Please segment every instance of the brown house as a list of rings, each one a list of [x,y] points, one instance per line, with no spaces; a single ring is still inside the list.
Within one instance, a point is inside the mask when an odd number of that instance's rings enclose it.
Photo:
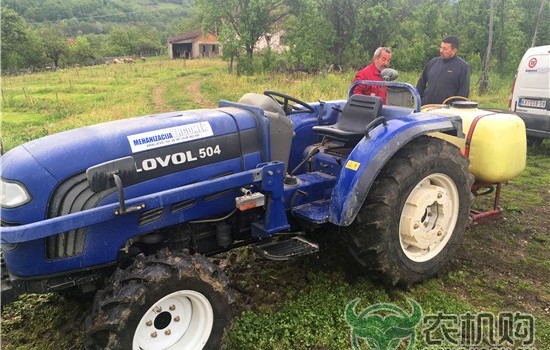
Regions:
[[[208,31],[205,36],[200,28],[196,30],[180,35],[167,38],[169,59],[188,58],[216,57],[221,54],[222,48],[215,33]]]

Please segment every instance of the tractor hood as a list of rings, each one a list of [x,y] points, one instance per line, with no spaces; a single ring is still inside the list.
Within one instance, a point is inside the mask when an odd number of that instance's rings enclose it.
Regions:
[[[196,141],[219,137],[226,140],[236,138],[239,130],[254,128],[255,124],[249,113],[234,109],[196,110],[150,115],[104,123],[72,130],[44,137],[27,143],[21,146],[58,181],[79,172],[85,171],[88,167],[127,156],[133,156],[136,160],[136,165],[139,172],[142,160],[161,157],[160,163],[166,164],[165,157],[179,151],[186,155],[186,146]],[[188,157],[192,159],[199,156],[196,152]],[[150,162],[144,166],[150,168],[156,166]],[[234,137],[222,137],[233,133]],[[177,161],[182,162],[181,156]]]
[[[2,179],[7,182],[16,183],[27,190],[30,200],[18,207],[2,209],[2,222],[18,224],[27,223],[86,209],[104,203],[117,201],[115,194],[96,195],[89,189],[85,171],[100,164],[130,157],[134,160],[137,174],[134,181],[125,184],[128,188],[126,194],[129,198],[214,178],[252,168],[266,159],[262,142],[260,122],[261,114],[234,105],[223,108],[198,110],[150,115],[93,125],[48,136],[23,144],[7,152],[1,159]],[[48,208],[46,214],[43,208]]]

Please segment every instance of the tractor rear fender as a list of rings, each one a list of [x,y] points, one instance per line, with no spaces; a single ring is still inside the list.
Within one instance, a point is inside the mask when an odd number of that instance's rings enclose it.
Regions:
[[[341,226],[348,226],[353,222],[364,202],[371,187],[379,173],[385,165],[399,149],[412,140],[422,135],[438,131],[452,134],[459,137],[463,136],[461,132],[462,128],[460,117],[441,117],[420,113],[414,113],[406,117],[395,118],[388,120],[386,125],[381,124],[370,131],[368,136],[363,138],[352,151],[343,167],[332,193],[332,199],[329,214],[329,222]]]

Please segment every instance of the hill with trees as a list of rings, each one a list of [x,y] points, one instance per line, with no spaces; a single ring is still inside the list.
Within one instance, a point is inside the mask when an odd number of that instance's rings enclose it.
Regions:
[[[200,26],[200,20],[196,19],[193,24],[193,7],[191,0],[15,0],[4,0],[2,4],[2,70],[4,71],[52,66],[82,65],[96,62],[104,57],[131,55],[143,55],[163,52],[167,37],[176,33]]]

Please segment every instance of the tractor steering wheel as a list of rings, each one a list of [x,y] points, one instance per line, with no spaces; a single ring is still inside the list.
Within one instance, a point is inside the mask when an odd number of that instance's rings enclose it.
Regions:
[[[307,103],[300,100],[294,97],[285,94],[280,92],[269,90],[264,91],[264,95],[273,98],[276,102],[280,104],[287,116],[293,114],[297,114],[307,111],[312,114],[314,111],[313,107]],[[290,106],[289,101],[297,104],[300,106],[291,105]]]

